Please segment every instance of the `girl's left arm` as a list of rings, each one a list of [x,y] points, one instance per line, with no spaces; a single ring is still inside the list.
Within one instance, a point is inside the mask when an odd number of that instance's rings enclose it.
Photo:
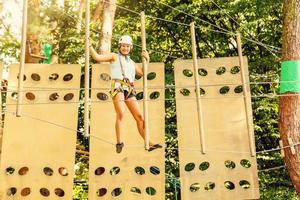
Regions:
[[[142,52],[142,57],[145,58],[145,59],[147,63],[148,64],[150,60],[149,55],[149,53],[145,50],[143,51]],[[135,71],[138,76],[143,76],[143,69],[137,66],[135,66]]]

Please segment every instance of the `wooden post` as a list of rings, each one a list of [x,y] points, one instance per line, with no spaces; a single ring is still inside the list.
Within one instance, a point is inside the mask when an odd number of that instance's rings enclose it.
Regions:
[[[195,24],[193,21],[190,25],[191,34],[192,44],[193,63],[194,67],[194,73],[196,90],[197,110],[198,117],[199,131],[201,147],[201,151],[203,155],[204,154],[206,153],[205,136],[203,124],[203,119],[202,106],[200,96],[200,88],[198,72],[197,54],[196,47],[195,26]]]
[[[148,68],[148,64],[144,57],[143,59],[142,57],[143,72],[144,76],[143,77],[143,106],[144,124],[145,142],[145,147],[148,151],[149,147],[149,144],[150,138],[148,122],[148,84],[147,80]],[[142,51],[145,51],[146,49],[146,42],[145,23],[145,13],[143,12],[141,12],[141,35],[142,47]]]
[[[21,116],[21,106],[23,98],[22,99],[23,81],[24,73],[25,59],[26,43],[27,25],[27,14],[28,0],[24,0],[23,3],[23,13],[22,32],[21,48],[20,63],[18,79],[18,93],[17,91],[18,96],[17,101],[16,116],[19,117]]]
[[[85,41],[85,103],[84,122],[84,133],[87,137],[89,133],[89,122],[90,104],[90,100],[89,96],[90,90],[89,79],[90,81],[89,62],[89,58],[90,54],[89,49],[89,36],[90,30],[89,26],[90,22],[90,0],[86,0],[86,22]]]
[[[249,124],[253,122],[250,120],[250,116],[253,116],[250,114],[251,108],[251,100],[250,102],[248,97],[247,99],[247,91],[248,89],[246,83],[245,71],[244,67],[242,51],[241,42],[241,37],[240,33],[237,33],[237,46],[238,50],[239,62],[241,73],[243,88],[244,103],[246,116],[246,121],[247,125],[248,135],[250,143],[250,148],[251,156],[255,156],[256,152],[255,154],[254,137],[252,128],[253,127]]]

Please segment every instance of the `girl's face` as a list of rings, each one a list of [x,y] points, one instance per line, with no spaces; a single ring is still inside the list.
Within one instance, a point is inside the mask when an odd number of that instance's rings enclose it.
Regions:
[[[127,54],[128,56],[131,50],[131,45],[127,44],[120,44],[119,50],[121,54],[126,56]]]

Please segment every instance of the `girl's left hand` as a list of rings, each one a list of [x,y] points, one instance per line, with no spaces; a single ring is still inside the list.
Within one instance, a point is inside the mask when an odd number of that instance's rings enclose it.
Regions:
[[[150,58],[149,57],[149,52],[148,54],[147,50],[143,50],[145,51],[142,51],[142,57],[144,57],[145,58],[148,63]]]

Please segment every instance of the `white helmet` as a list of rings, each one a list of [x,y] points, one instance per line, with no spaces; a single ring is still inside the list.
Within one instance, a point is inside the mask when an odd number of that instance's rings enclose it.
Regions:
[[[124,35],[122,36],[121,36],[119,40],[119,44],[127,44],[132,46],[133,45],[132,38],[128,35]]]

